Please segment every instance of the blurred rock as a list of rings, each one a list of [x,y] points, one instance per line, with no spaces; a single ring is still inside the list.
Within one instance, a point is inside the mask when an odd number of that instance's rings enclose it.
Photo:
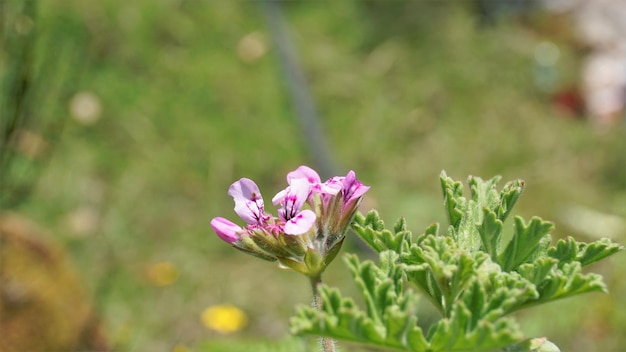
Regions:
[[[94,317],[92,305],[77,275],[63,252],[51,243],[43,239],[42,232],[23,218],[13,214],[0,213],[0,256],[1,260],[0,273],[0,352],[53,351],[107,351],[106,343],[99,320]]]

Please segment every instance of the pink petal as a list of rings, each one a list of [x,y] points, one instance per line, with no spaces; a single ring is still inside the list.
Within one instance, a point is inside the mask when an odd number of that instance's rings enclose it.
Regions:
[[[260,222],[264,217],[264,203],[259,188],[252,180],[246,178],[242,178],[234,183],[230,186],[228,193],[233,197],[235,204],[235,212],[245,221],[250,224],[255,224]]]
[[[303,178],[312,184],[316,183],[320,183],[321,181],[320,177],[317,172],[309,167],[302,165],[295,170],[287,174],[287,181],[290,185],[293,179]]]
[[[235,242],[239,240],[239,234],[243,229],[239,226],[224,218],[216,217],[211,220],[211,225],[213,229],[219,237],[227,243],[231,243]]]
[[[259,204],[255,202],[242,200],[238,201],[236,199],[234,210],[246,223],[251,224],[257,224],[261,222],[264,218],[263,207],[259,207]]]
[[[289,191],[290,187],[287,187],[276,194],[272,199],[272,204],[275,205],[276,205],[280,203],[284,200],[287,195]]]
[[[275,205],[278,200],[282,207],[278,212],[282,220],[287,221],[294,217],[300,210],[307,199],[310,191],[310,185],[306,179],[293,179],[291,185],[276,195],[273,200]]]
[[[262,197],[259,189],[255,182],[247,178],[241,178],[241,179],[233,183],[230,187],[228,191],[228,195],[232,196],[235,201],[240,200],[246,200],[258,202],[263,205]]]
[[[335,195],[343,188],[343,184],[341,178],[337,177],[333,177],[323,183],[320,183],[314,186],[315,190],[322,194]]]
[[[316,217],[315,213],[312,211],[307,209],[302,211],[285,223],[284,228],[284,232],[289,235],[299,235],[305,233],[310,230],[314,223],[315,223]]]
[[[343,180],[343,184],[344,202],[348,202],[352,200],[360,197],[364,195],[370,188],[370,187],[362,184],[356,177],[354,171],[350,170],[347,175]]]
[[[302,206],[306,201],[308,197],[310,191],[310,187],[311,187],[309,182],[303,179],[294,179],[291,184],[289,188],[290,188],[290,194],[294,199],[293,208],[297,210],[295,212],[299,211]]]

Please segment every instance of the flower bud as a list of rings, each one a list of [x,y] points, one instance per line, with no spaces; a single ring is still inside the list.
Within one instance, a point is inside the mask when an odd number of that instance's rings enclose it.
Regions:
[[[241,227],[222,217],[217,217],[211,220],[211,225],[213,229],[220,238],[226,242],[231,244],[238,241],[240,238],[239,234],[242,230]]]

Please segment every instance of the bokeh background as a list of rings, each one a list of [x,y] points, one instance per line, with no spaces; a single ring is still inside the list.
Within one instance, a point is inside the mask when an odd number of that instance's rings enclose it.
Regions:
[[[525,179],[527,186],[516,213],[527,218],[534,215],[556,222],[555,238],[572,234],[585,242],[606,236],[624,244],[626,231],[626,133],[623,104],[626,58],[620,32],[626,19],[622,1],[598,0],[599,9],[577,1],[309,1],[99,0],[16,0],[2,3],[2,148],[0,170],[1,228],[12,235],[2,241],[2,316],[8,336],[26,345],[0,344],[0,352],[22,345],[34,350],[107,348],[118,351],[260,351],[304,351],[306,343],[288,337],[288,319],[297,304],[307,304],[311,297],[306,279],[231,249],[213,233],[208,222],[216,215],[236,219],[226,190],[240,176],[255,179],[267,200],[285,186],[284,174],[304,163],[329,176],[353,170],[370,189],[362,210],[377,208],[388,224],[403,216],[417,233],[433,222],[445,222],[438,179],[441,170],[462,181],[469,175]],[[528,336],[547,336],[565,351],[621,351],[626,344],[625,257],[621,253],[591,269],[604,275],[611,294],[588,294],[524,312],[518,316]],[[242,316],[229,333],[212,324],[209,309],[231,305]],[[326,283],[355,292],[343,263],[338,259],[326,275]],[[350,235],[344,250],[370,254]],[[604,27],[591,24],[594,13]]]

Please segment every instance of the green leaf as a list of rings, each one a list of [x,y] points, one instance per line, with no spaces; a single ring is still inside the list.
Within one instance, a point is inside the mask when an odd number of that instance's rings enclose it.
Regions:
[[[444,204],[450,225],[454,227],[458,226],[463,216],[463,212],[457,208],[459,199],[462,198],[463,190],[463,186],[461,182],[456,182],[446,175],[445,171],[441,171],[440,180],[444,198]]]
[[[491,210],[495,210],[500,204],[500,196],[496,190],[497,183],[501,180],[501,176],[496,176],[486,181],[483,180],[479,177],[470,176],[468,179],[468,184],[470,187],[471,198],[479,208],[485,207]]]
[[[528,263],[520,265],[517,270],[522,277],[530,281],[533,285],[537,286],[541,284],[553,270],[557,266],[558,262],[555,258],[543,257],[539,258],[532,263]]]
[[[503,188],[500,194],[500,205],[497,210],[497,216],[500,221],[504,222],[509,215],[524,189],[526,183],[522,180],[518,179],[513,181],[508,182]]]
[[[574,261],[579,261],[583,267],[605,258],[624,249],[621,245],[614,243],[609,238],[604,238],[591,243],[586,243],[578,242],[570,236],[568,238],[559,240],[556,245],[548,250],[548,255],[559,260],[560,262],[567,263]]]
[[[514,270],[520,265],[531,259],[535,255],[539,254],[543,250],[542,240],[549,240],[549,234],[553,227],[552,223],[544,221],[537,217],[533,217],[527,225],[521,217],[515,217],[514,235],[503,252],[498,257],[498,262],[504,271],[509,271]]]
[[[537,287],[540,295],[538,302],[544,303],[550,301],[588,292],[600,291],[605,293],[607,290],[601,276],[596,274],[582,274],[581,265],[579,262],[564,263],[560,268],[549,274]]]
[[[424,235],[429,235],[438,236],[439,226],[439,224],[437,223],[433,223],[435,224],[431,224],[424,232]]]
[[[339,291],[322,285],[320,289],[323,304],[321,313],[310,307],[300,307],[292,323],[294,333],[319,335],[362,343],[369,346],[416,352],[484,351],[503,348],[507,351],[544,352],[558,351],[555,345],[544,339],[525,340],[513,318],[506,315],[521,309],[587,292],[607,290],[599,274],[582,274],[583,267],[624,249],[606,238],[588,244],[569,238],[560,241],[550,248],[552,224],[535,216],[527,223],[519,217],[514,218],[514,234],[505,247],[501,242],[504,223],[523,191],[524,181],[518,180],[507,183],[499,193],[496,189],[499,176],[485,181],[477,177],[468,178],[471,196],[469,200],[463,197],[463,185],[442,173],[440,179],[444,197],[444,206],[450,223],[447,234],[439,234],[438,224],[433,224],[413,240],[404,218],[399,219],[391,230],[386,229],[377,212],[371,211],[365,216],[357,213],[353,225],[354,232],[379,253],[379,262],[361,261],[354,255],[346,255],[345,260],[362,297],[363,309],[358,308],[352,299],[342,297]],[[430,326],[426,335],[417,324],[418,318],[416,307],[417,295],[411,288],[416,286],[442,314],[442,318]],[[412,284],[409,288],[404,287],[407,281]]]
[[[614,243],[608,238],[603,238],[588,244],[580,243],[579,254],[577,257],[577,261],[579,261],[583,267],[593,263],[605,258],[624,249],[622,245]]]
[[[540,296],[535,286],[516,272],[503,272],[498,270],[489,272],[487,278],[481,279],[481,284],[484,285],[487,293],[487,306],[483,315],[485,317],[506,315],[531,301],[535,300]]]
[[[394,227],[394,233],[384,228],[384,224],[375,211],[370,211],[366,219],[360,216],[359,220],[353,223],[352,228],[357,235],[362,239],[373,249],[379,253],[390,249],[400,253],[403,246],[407,246],[410,241],[411,232],[406,229],[406,225],[404,219],[400,218]]]
[[[355,255],[346,255],[345,259],[355,280],[359,286],[367,308],[365,312],[357,308],[352,299],[342,297],[338,290],[323,285],[319,288],[323,303],[321,312],[307,306],[298,307],[296,316],[291,320],[291,329],[293,333],[319,335],[376,346],[418,352],[428,352],[428,343],[417,323],[415,312],[416,297],[413,292],[402,288],[403,273],[396,264],[397,255],[390,250],[380,254],[380,266],[376,266],[370,261],[360,262]]]
[[[498,219],[495,213],[488,208],[484,207],[483,210],[483,220],[481,224],[476,226],[481,240],[481,249],[488,253],[495,262],[497,259],[499,248],[501,241],[501,236],[503,225],[502,220]]]
[[[555,258],[559,262],[564,263],[568,263],[576,260],[578,253],[578,249],[579,245],[577,241],[571,237],[565,239],[561,239],[557,241],[556,246],[549,248],[547,253],[549,257]]]
[[[485,350],[490,350],[507,346],[519,341],[523,338],[521,331],[512,318],[499,318],[491,320],[482,319],[473,327],[468,329],[469,323],[472,319],[472,312],[467,308],[463,302],[458,302],[454,307],[452,314],[450,319],[443,319],[430,330],[428,335],[433,351],[465,351],[472,350],[476,351]]]

